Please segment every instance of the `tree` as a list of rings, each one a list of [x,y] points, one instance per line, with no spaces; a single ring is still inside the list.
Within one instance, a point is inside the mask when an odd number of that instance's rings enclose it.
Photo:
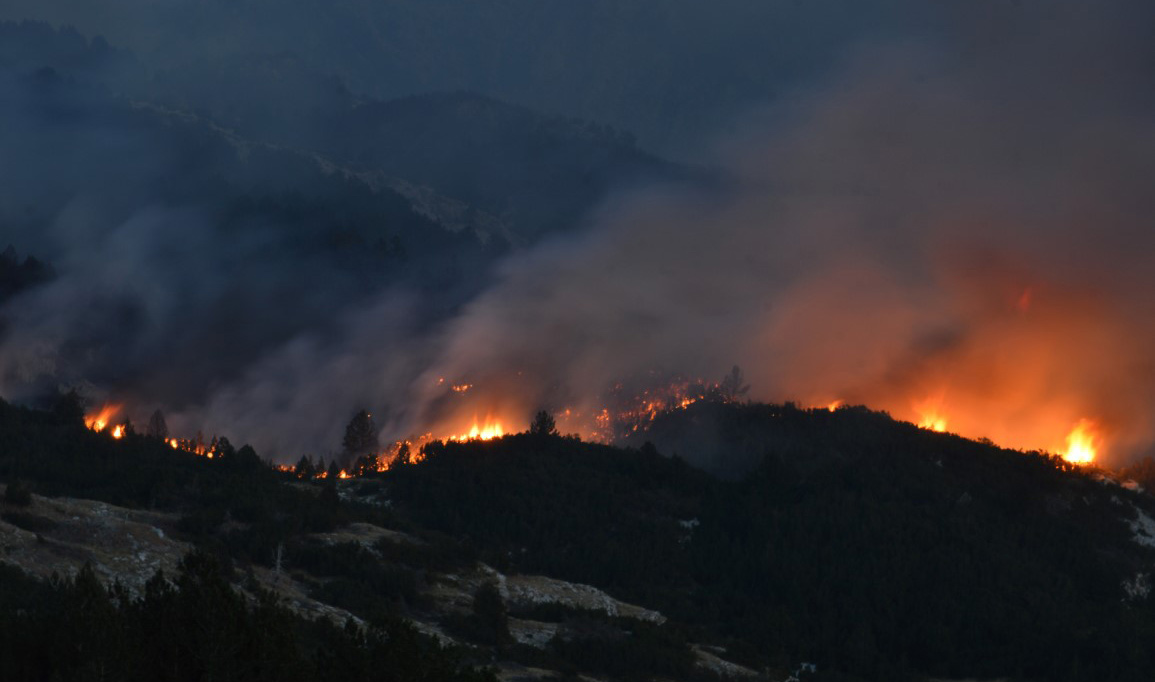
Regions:
[[[556,422],[554,417],[547,410],[542,410],[537,412],[530,425],[529,434],[537,436],[550,436],[557,435]]]
[[[363,476],[377,472],[379,468],[379,457],[375,454],[364,454],[357,458],[354,463],[353,470],[356,476]]]
[[[494,582],[488,581],[481,585],[473,595],[471,620],[473,625],[473,635],[481,642],[487,644],[505,645],[512,641],[508,626],[508,615],[506,606],[498,588]]]
[[[722,379],[717,388],[719,395],[724,402],[735,402],[747,393],[750,387],[743,383],[743,376],[739,367],[735,365],[732,368],[731,372]]]
[[[404,466],[412,463],[411,451],[408,443],[402,443],[398,449],[397,455],[393,463],[396,465]]]
[[[85,402],[82,396],[75,389],[72,389],[60,395],[53,406],[53,411],[58,420],[62,423],[69,424],[83,424],[85,416]]]
[[[349,459],[354,459],[364,455],[375,454],[379,449],[379,444],[376,426],[370,414],[364,409],[355,414],[347,426],[342,443],[345,454]]]
[[[294,475],[299,479],[305,480],[312,479],[316,474],[316,468],[310,459],[307,455],[303,455],[298,462],[294,470]]]
[[[161,440],[168,440],[168,429],[165,418],[161,410],[157,409],[151,416],[148,423],[146,432],[147,436]]]

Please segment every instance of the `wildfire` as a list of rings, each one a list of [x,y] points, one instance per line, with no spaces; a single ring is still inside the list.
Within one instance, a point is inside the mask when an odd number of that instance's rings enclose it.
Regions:
[[[96,431],[102,431],[109,426],[112,420],[120,410],[121,406],[117,404],[107,404],[97,414],[86,417],[85,424],[89,429]]]
[[[946,418],[936,414],[931,414],[926,416],[920,421],[919,426],[925,429],[937,432],[945,432],[947,427],[947,422]]]
[[[111,432],[112,437],[116,439],[121,439],[124,435],[124,425],[116,425]]]
[[[928,399],[914,406],[915,411],[919,414],[919,427],[925,429],[937,432],[946,432],[948,421],[943,413],[941,397],[938,399]]]
[[[490,440],[495,438],[499,438],[505,435],[505,431],[500,421],[495,420],[487,416],[484,422],[480,423],[475,419],[470,429],[467,433],[460,435],[452,436],[447,440],[457,441],[482,440]]]
[[[1074,464],[1084,465],[1092,463],[1095,459],[1099,445],[1100,438],[1098,434],[1097,424],[1093,420],[1082,418],[1066,438],[1067,449],[1062,455],[1065,460]]]

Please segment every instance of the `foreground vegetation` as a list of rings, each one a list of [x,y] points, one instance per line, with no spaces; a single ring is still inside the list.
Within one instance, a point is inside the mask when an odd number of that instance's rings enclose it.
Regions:
[[[25,577],[17,570],[0,565],[0,659],[5,680],[51,680],[194,681],[198,680],[341,681],[412,681],[481,682],[494,679],[491,673],[461,667],[453,654],[398,620],[385,627],[362,627],[350,621],[343,628],[323,619],[308,621],[295,616],[259,587],[250,596],[234,590],[218,562],[207,554],[197,553],[188,555],[171,581],[159,573],[147,584],[143,595],[135,599],[117,585],[108,590],[87,567],[73,579],[43,584]]]
[[[332,477],[304,483],[263,463],[251,449],[218,442],[213,460],[172,449],[154,438],[131,434],[118,441],[86,429],[67,398],[51,413],[0,404],[0,481],[22,481],[14,489],[174,511],[180,515],[178,532],[222,563],[194,557],[173,583],[157,578],[140,600],[86,586],[89,577],[31,588],[10,572],[3,573],[5,626],[21,631],[20,650],[43,651],[66,619],[76,628],[93,621],[67,616],[91,601],[115,626],[95,629],[123,643],[146,635],[132,630],[151,609],[175,614],[186,590],[210,590],[235,626],[260,632],[226,636],[236,651],[283,651],[293,670],[321,679],[350,660],[352,680],[390,656],[438,659],[443,680],[463,674],[459,659],[398,625],[400,618],[434,617],[457,638],[477,644],[468,661],[505,660],[560,671],[632,679],[711,677],[694,663],[695,643],[726,651],[726,657],[780,679],[804,660],[818,665],[813,679],[857,680],[1002,677],[1019,680],[1145,680],[1155,665],[1155,600],[1123,585],[1150,569],[1155,552],[1134,542],[1128,523],[1155,510],[1148,494],[1110,484],[1043,453],[1022,453],[916,428],[865,409],[804,410],[789,406],[705,403],[659,418],[649,433],[658,441],[689,426],[720,435],[714,449],[744,461],[760,450],[758,464],[741,475],[720,479],[647,445],[632,450],[592,444],[546,432],[519,434],[492,441],[429,444],[421,461],[340,483]],[[480,589],[468,614],[433,614],[424,591],[439,574],[469,570],[479,559],[506,573],[538,573],[598,586],[618,598],[660,611],[670,619],[660,626],[556,605],[507,612],[501,598]],[[258,589],[245,598],[225,588],[231,567],[284,564],[321,601],[351,611],[367,626],[345,630],[292,617]],[[373,545],[319,542],[316,535],[358,520],[408,533],[416,543],[382,540]],[[555,623],[559,634],[542,649],[517,644],[508,633],[510,617]],[[178,638],[207,621],[177,619],[152,629]],[[262,679],[279,661],[237,669],[235,679]],[[193,654],[190,649],[149,647],[162,661]],[[133,672],[154,665],[134,658],[119,662]],[[413,649],[391,650],[402,630]],[[21,603],[19,594],[42,595]]]

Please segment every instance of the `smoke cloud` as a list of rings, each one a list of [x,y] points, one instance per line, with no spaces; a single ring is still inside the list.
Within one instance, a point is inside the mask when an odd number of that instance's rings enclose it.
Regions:
[[[69,233],[88,211],[67,212],[55,220],[61,278],[9,304],[2,368],[6,378],[53,370],[73,346],[84,349],[83,375],[100,385],[129,387],[137,401],[166,403],[174,430],[218,432],[281,460],[334,451],[346,420],[362,406],[373,411],[386,439],[457,433],[488,417],[520,430],[538,408],[555,410],[562,429],[586,432],[616,385],[631,389],[671,375],[716,379],[740,365],[755,399],[861,403],[916,422],[934,415],[950,430],[1014,447],[1062,450],[1066,434],[1082,419],[1095,420],[1109,464],[1152,451],[1155,402],[1155,272],[1147,262],[1155,244],[1155,133],[1150,79],[1155,73],[1155,50],[1146,38],[1143,2],[948,2],[936,26],[902,42],[862,42],[836,73],[742,119],[741,132],[719,140],[715,163],[729,178],[720,188],[651,188],[616,197],[587,218],[585,229],[516,253],[502,262],[489,285],[447,302],[424,291],[383,284],[347,297],[354,285],[336,275],[326,281],[342,293],[314,293],[293,274],[306,259],[263,259],[276,224],[250,230],[225,260],[212,258],[225,238],[211,229],[161,230],[157,225],[212,221],[214,213],[153,207],[101,222],[100,237]],[[126,338],[101,327],[130,324],[132,344],[95,352],[76,337]],[[127,300],[134,304],[118,318],[102,309]],[[190,318],[197,324],[187,343],[177,331]],[[246,353],[231,352],[229,335],[240,335]],[[197,391],[174,391],[172,384],[198,381]],[[225,372],[211,357],[231,357]],[[126,291],[126,281],[154,284]]]
[[[1155,141],[1148,88],[1153,53],[1124,4],[1090,10],[1075,2],[1016,10],[994,3],[978,3],[954,16],[958,27],[946,43],[862,46],[839,77],[796,98],[795,103],[751,118],[745,134],[729,142],[722,160],[736,179],[725,192],[693,196],[652,191],[605,208],[586,237],[549,246],[506,264],[500,284],[473,302],[445,333],[441,359],[419,381],[417,422],[426,423],[446,412],[454,424],[490,410],[523,416],[544,405],[593,414],[611,385],[646,369],[718,378],[734,363],[744,368],[754,398],[824,405],[834,400],[868,404],[916,422],[934,416],[950,430],[1017,448],[1063,450],[1067,433],[1083,418],[1096,422],[1110,463],[1151,450],[1155,389],[1155,327],[1150,318],[1155,276],[1147,263],[1155,238],[1148,225],[1155,212]],[[473,397],[446,408],[436,376],[476,385]]]

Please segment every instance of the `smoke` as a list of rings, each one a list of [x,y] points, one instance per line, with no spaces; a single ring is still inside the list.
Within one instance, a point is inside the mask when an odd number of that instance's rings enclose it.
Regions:
[[[1134,3],[1091,9],[1079,3],[974,4],[952,16],[958,26],[945,42],[860,47],[839,77],[798,96],[791,105],[750,118],[745,134],[724,144],[722,162],[736,177],[727,191],[705,195],[652,191],[605,208],[585,237],[552,244],[506,264],[500,284],[474,301],[446,330],[440,360],[418,380],[417,423],[458,422],[490,409],[523,420],[538,405],[595,414],[609,386],[640,371],[679,372],[716,379],[735,363],[744,369],[755,398],[824,405],[835,399],[870,405],[914,421],[937,415],[953,431],[1014,447],[1063,450],[1065,436],[1083,417],[1097,422],[1109,461],[1117,463],[1152,448],[1155,390],[1155,327],[1150,318],[1155,275],[1147,263],[1155,236],[1147,226],[1155,212],[1155,141],[1147,83],[1155,62]],[[435,376],[477,385],[468,399],[447,403]]]
[[[285,227],[272,218],[221,229],[219,205],[156,199],[155,169],[173,165],[152,143],[121,152],[102,172],[75,172],[106,179],[54,217],[41,241],[61,277],[8,303],[0,371],[6,397],[27,383],[88,381],[119,390],[137,404],[134,420],[162,405],[175,432],[220,433],[282,460],[335,450],[345,423],[357,408],[371,409],[386,439],[467,432],[470,421],[493,419],[516,431],[541,407],[557,411],[561,429],[587,432],[617,385],[628,391],[672,374],[716,380],[739,364],[755,399],[863,403],[915,422],[934,415],[954,431],[1015,447],[1061,449],[1066,435],[1081,419],[1095,420],[1110,464],[1150,451],[1155,390],[1155,324],[1150,319],[1155,273],[1149,266],[1155,149],[1150,82],[1155,62],[1141,3],[947,2],[936,25],[903,42],[863,42],[842,58],[843,69],[743,118],[738,132],[718,141],[716,164],[730,178],[719,188],[653,187],[617,197],[586,218],[586,228],[507,257],[488,286],[447,297],[401,283],[350,277],[284,247]],[[41,147],[80,160],[96,143]],[[9,173],[32,191],[55,165],[46,163],[30,179]]]

